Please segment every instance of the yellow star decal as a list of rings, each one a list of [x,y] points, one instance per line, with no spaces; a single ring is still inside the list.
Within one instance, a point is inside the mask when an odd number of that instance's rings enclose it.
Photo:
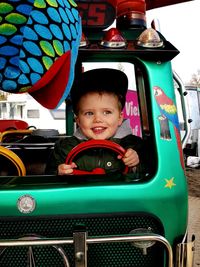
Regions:
[[[175,186],[177,185],[174,183],[174,177],[172,177],[172,178],[168,180],[169,179],[165,179],[166,183],[165,186],[166,188],[170,188],[170,189]]]

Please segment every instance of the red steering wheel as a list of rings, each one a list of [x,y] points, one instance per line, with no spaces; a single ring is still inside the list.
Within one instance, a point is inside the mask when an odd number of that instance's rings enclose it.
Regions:
[[[108,140],[89,140],[79,144],[72,149],[67,155],[65,163],[67,164],[71,164],[76,156],[81,152],[83,152],[83,151],[95,148],[104,148],[109,149],[115,152],[116,152],[117,155],[121,155],[123,157],[125,153],[125,149],[118,144]],[[105,170],[102,168],[96,168],[91,171],[87,171],[75,169],[73,170],[73,174],[77,175],[80,174],[105,174]],[[129,168],[127,167],[129,166],[125,166],[123,173],[127,173]]]

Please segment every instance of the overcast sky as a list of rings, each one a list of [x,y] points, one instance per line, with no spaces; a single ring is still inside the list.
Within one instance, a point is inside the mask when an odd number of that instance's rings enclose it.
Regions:
[[[181,53],[173,59],[172,64],[173,68],[178,74],[180,76],[184,83],[189,81],[193,73],[197,73],[197,70],[200,70],[200,6],[200,0],[195,0],[190,2],[178,4],[166,7],[155,9],[147,12],[147,25],[149,26],[151,21],[155,18],[158,19],[160,26],[160,30],[167,40],[171,42]]]

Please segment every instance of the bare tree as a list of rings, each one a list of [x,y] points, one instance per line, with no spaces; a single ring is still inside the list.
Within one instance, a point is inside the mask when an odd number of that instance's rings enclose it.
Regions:
[[[191,80],[190,81],[190,85],[196,86],[196,87],[200,88],[200,69],[196,71],[198,72],[196,74],[195,72],[192,76]]]

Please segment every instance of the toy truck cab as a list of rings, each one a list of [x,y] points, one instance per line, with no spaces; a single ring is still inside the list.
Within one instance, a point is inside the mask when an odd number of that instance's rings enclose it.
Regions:
[[[102,31],[101,24],[96,32],[88,26],[84,33],[88,39],[82,40],[76,66],[76,79],[81,71],[100,67],[119,68],[125,72],[129,80],[129,92],[124,112],[126,117],[130,120],[133,133],[142,137],[145,143],[148,162],[147,171],[136,176],[132,173],[124,174],[119,172],[110,174],[75,175],[61,176],[28,173],[28,175],[2,175],[0,187],[0,266],[32,266],[119,267],[171,266],[182,267],[191,267],[194,243],[187,240],[188,194],[181,143],[171,64],[171,60],[180,52],[160,34],[153,29],[147,30],[141,17],[131,19],[128,28],[126,18],[117,22],[118,31],[117,36],[113,36],[117,32],[112,28],[109,32]],[[36,145],[19,143],[11,144],[6,148],[26,159],[30,147]],[[108,3],[92,2],[87,4],[87,10],[101,10],[101,15],[106,10],[112,11],[113,7]],[[56,136],[48,143],[38,144],[37,149],[32,150],[31,154],[35,159],[56,140],[64,136]],[[67,134],[72,134],[74,129],[73,115],[70,111],[70,100],[68,100],[68,111],[66,120]],[[86,15],[82,21],[90,22]],[[104,35],[112,37],[114,41],[108,39]],[[119,32],[124,37],[119,37]],[[149,35],[154,38],[149,40]],[[21,162],[17,165],[21,168]]]

